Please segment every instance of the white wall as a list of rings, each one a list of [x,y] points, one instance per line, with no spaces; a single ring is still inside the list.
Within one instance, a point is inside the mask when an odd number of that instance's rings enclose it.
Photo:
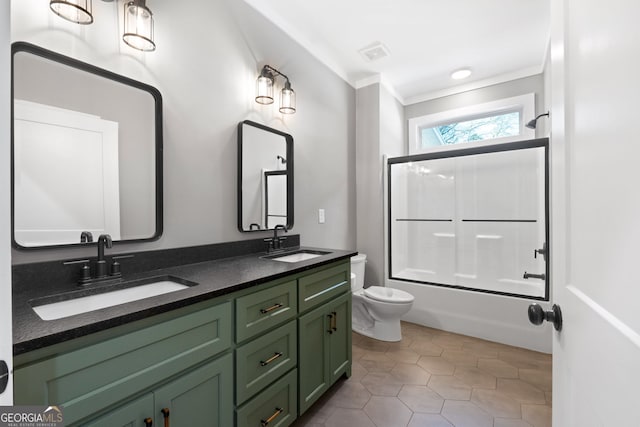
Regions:
[[[9,2],[0,2],[0,159],[4,159],[0,164],[0,360],[4,360],[8,364],[10,373],[12,369],[13,342],[12,335],[11,277],[10,230],[10,181],[9,174],[10,164],[8,160],[10,156],[10,38]],[[11,405],[13,401],[13,390],[11,377],[6,391],[0,395],[0,405]]]
[[[245,119],[257,121],[291,134],[294,138],[295,175],[295,222],[293,232],[300,233],[303,245],[345,249],[355,247],[355,172],[351,166],[355,161],[355,90],[318,61],[295,42],[243,2],[231,0],[192,0],[186,8],[184,2],[158,1],[148,3],[154,13],[157,50],[152,53],[139,53],[121,43],[118,29],[122,6],[120,2],[93,2],[95,23],[86,27],[66,22],[49,11],[48,0],[11,0],[11,39],[27,41],[153,85],[162,92],[164,105],[164,236],[153,243],[117,245],[112,252],[151,250],[213,243],[260,237],[255,234],[243,234],[237,231],[236,194],[236,125]],[[297,97],[297,113],[289,117],[277,112],[277,105],[261,106],[254,102],[255,79],[265,62],[289,76]],[[24,252],[14,251],[14,263],[94,255],[94,248]],[[326,209],[326,224],[317,224],[317,208]]]

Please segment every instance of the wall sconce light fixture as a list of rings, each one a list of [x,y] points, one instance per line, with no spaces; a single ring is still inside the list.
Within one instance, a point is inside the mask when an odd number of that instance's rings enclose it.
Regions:
[[[153,51],[157,48],[154,42],[154,24],[153,15],[150,9],[146,5],[146,0],[132,0],[125,2],[124,8],[124,28],[123,41],[128,45],[136,49],[143,51]]]
[[[125,0],[124,5],[124,29],[123,40],[128,46],[145,52],[154,51],[156,47],[154,40],[154,23],[153,14],[150,9],[146,6],[146,0]],[[50,0],[50,7],[53,12],[59,16],[69,21],[80,24],[87,25],[93,23],[92,6],[92,0]],[[110,2],[114,0],[102,0],[105,2]]]
[[[280,104],[279,111],[284,114],[292,114],[296,112],[296,95],[292,88],[288,77],[276,69],[268,65],[264,65],[256,82],[256,94],[255,101],[260,104],[267,105],[274,102],[273,95],[273,87],[276,74],[285,79],[285,83],[280,95]]]
[[[536,117],[530,121],[525,125],[526,127],[532,129],[536,129],[538,119],[539,119],[544,116],[549,116],[549,112],[547,112],[542,114],[541,114]]]
[[[93,23],[92,6],[92,0],[50,0],[50,9],[56,14],[66,20],[83,25],[87,25]]]

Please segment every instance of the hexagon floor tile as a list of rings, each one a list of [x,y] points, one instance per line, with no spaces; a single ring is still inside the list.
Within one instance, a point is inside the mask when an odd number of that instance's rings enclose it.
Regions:
[[[543,427],[551,425],[551,355],[540,353],[409,323],[402,322],[403,340],[397,343],[381,342],[353,333],[353,370],[351,379],[341,379],[300,418],[291,427],[484,427]]]

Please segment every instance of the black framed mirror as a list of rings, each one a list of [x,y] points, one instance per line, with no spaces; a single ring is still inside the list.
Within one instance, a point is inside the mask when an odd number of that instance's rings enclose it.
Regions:
[[[17,42],[12,45],[12,228],[14,248],[31,249],[93,244],[100,234],[109,234],[114,242],[135,242],[155,240],[162,234],[162,145],[162,98],[159,91],[151,86],[26,42]]]
[[[246,120],[238,124],[238,229],[243,232],[272,230],[276,225],[282,225],[289,229],[293,228],[294,216],[293,193],[293,137],[288,134],[252,121]]]

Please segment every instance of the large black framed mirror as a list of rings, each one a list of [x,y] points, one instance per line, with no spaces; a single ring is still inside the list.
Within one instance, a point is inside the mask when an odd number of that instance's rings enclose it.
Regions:
[[[109,234],[114,242],[137,242],[155,240],[162,234],[162,193],[162,98],[160,92],[152,86],[26,42],[16,42],[12,46],[12,228],[14,248],[22,249],[49,248],[93,244],[100,234]]]
[[[293,187],[293,139],[291,135],[252,121],[246,120],[238,124],[238,229],[243,232],[272,230],[279,224],[291,230],[294,220]]]

